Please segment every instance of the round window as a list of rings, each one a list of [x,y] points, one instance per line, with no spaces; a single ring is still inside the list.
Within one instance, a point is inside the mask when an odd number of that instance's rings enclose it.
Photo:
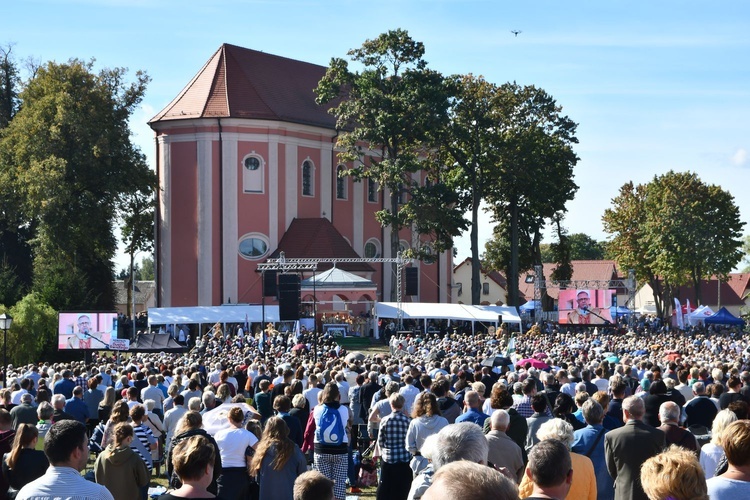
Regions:
[[[257,170],[260,166],[260,160],[256,157],[254,157],[250,156],[252,157],[247,157],[244,161],[244,166],[249,170]]]
[[[378,247],[374,242],[370,241],[365,244],[364,253],[366,258],[380,258]]]
[[[239,251],[242,256],[249,259],[257,259],[263,257],[268,251],[268,244],[263,239],[255,237],[248,237],[239,242]]]

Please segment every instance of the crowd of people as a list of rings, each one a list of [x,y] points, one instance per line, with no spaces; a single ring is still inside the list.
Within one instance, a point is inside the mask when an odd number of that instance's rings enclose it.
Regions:
[[[7,388],[0,391],[0,448],[3,454],[0,493],[12,498],[146,499],[154,475],[166,474],[170,489],[159,498],[286,499],[342,499],[366,486],[377,486],[377,499],[623,499],[680,500],[750,496],[750,344],[738,330],[709,329],[673,330],[647,319],[630,330],[542,325],[512,336],[504,327],[496,335],[446,332],[390,335],[388,352],[348,353],[330,338],[272,332],[264,336],[207,333],[188,353],[133,353],[119,363],[112,357],[94,357],[93,362],[43,363],[9,368]]]

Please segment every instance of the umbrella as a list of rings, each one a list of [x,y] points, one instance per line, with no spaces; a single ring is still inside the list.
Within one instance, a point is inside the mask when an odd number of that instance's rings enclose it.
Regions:
[[[538,352],[534,354],[533,355],[532,357],[539,360],[543,360],[549,357],[547,353],[543,352]]]
[[[620,357],[615,355],[614,355],[607,357],[606,360],[612,363],[616,363],[620,361]]]
[[[362,361],[365,359],[365,355],[363,353],[356,351],[350,353],[345,357],[346,362],[352,362],[357,360]]]
[[[512,365],[512,361],[508,358],[504,356],[497,355],[493,355],[486,358],[481,362],[482,366],[492,367],[503,366],[507,366]]]
[[[549,369],[549,366],[545,363],[536,359],[532,358],[529,358],[518,361],[515,366],[525,366],[528,362],[533,367],[537,369]]]
[[[648,352],[647,350],[639,349],[641,350],[636,350],[633,354],[637,356],[645,355],[649,353]]]
[[[670,361],[674,361],[680,358],[682,356],[677,352],[672,352],[665,355],[665,359],[669,360]]]
[[[303,343],[298,343],[300,344],[296,344],[292,349],[294,351],[303,351],[307,349],[307,346]]]

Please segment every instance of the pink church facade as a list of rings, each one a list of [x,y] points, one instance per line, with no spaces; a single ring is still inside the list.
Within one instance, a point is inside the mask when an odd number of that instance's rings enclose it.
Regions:
[[[373,214],[383,208],[389,192],[378,191],[375,183],[337,176],[340,165],[335,149],[336,131],[333,117],[315,103],[313,90],[327,68],[225,44],[219,49],[175,99],[149,122],[156,134],[158,181],[156,252],[158,306],[167,307],[261,302],[262,278],[256,271],[257,265],[283,249],[287,256],[330,258],[346,256],[390,257],[390,228],[382,228]],[[404,301],[450,302],[452,263],[450,252],[444,252],[429,263],[416,261],[412,264],[419,269],[419,294]],[[377,288],[376,295],[338,297],[350,301],[388,300],[393,278],[389,264],[339,266],[373,281]],[[300,226],[326,227],[317,234],[295,233],[295,242],[287,238],[282,249],[278,245],[294,222]],[[419,236],[406,229],[398,231],[403,248],[426,245]],[[319,272],[331,266],[320,265]]]

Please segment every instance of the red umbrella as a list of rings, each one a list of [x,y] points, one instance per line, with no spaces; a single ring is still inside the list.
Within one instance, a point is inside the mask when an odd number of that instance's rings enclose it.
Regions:
[[[524,367],[528,362],[533,367],[537,369],[548,369],[549,367],[547,364],[539,360],[532,358],[529,358],[518,361],[516,364],[516,366]]]
[[[543,360],[549,357],[547,353],[543,352],[538,352],[534,354],[533,355],[532,357],[539,360]]]

